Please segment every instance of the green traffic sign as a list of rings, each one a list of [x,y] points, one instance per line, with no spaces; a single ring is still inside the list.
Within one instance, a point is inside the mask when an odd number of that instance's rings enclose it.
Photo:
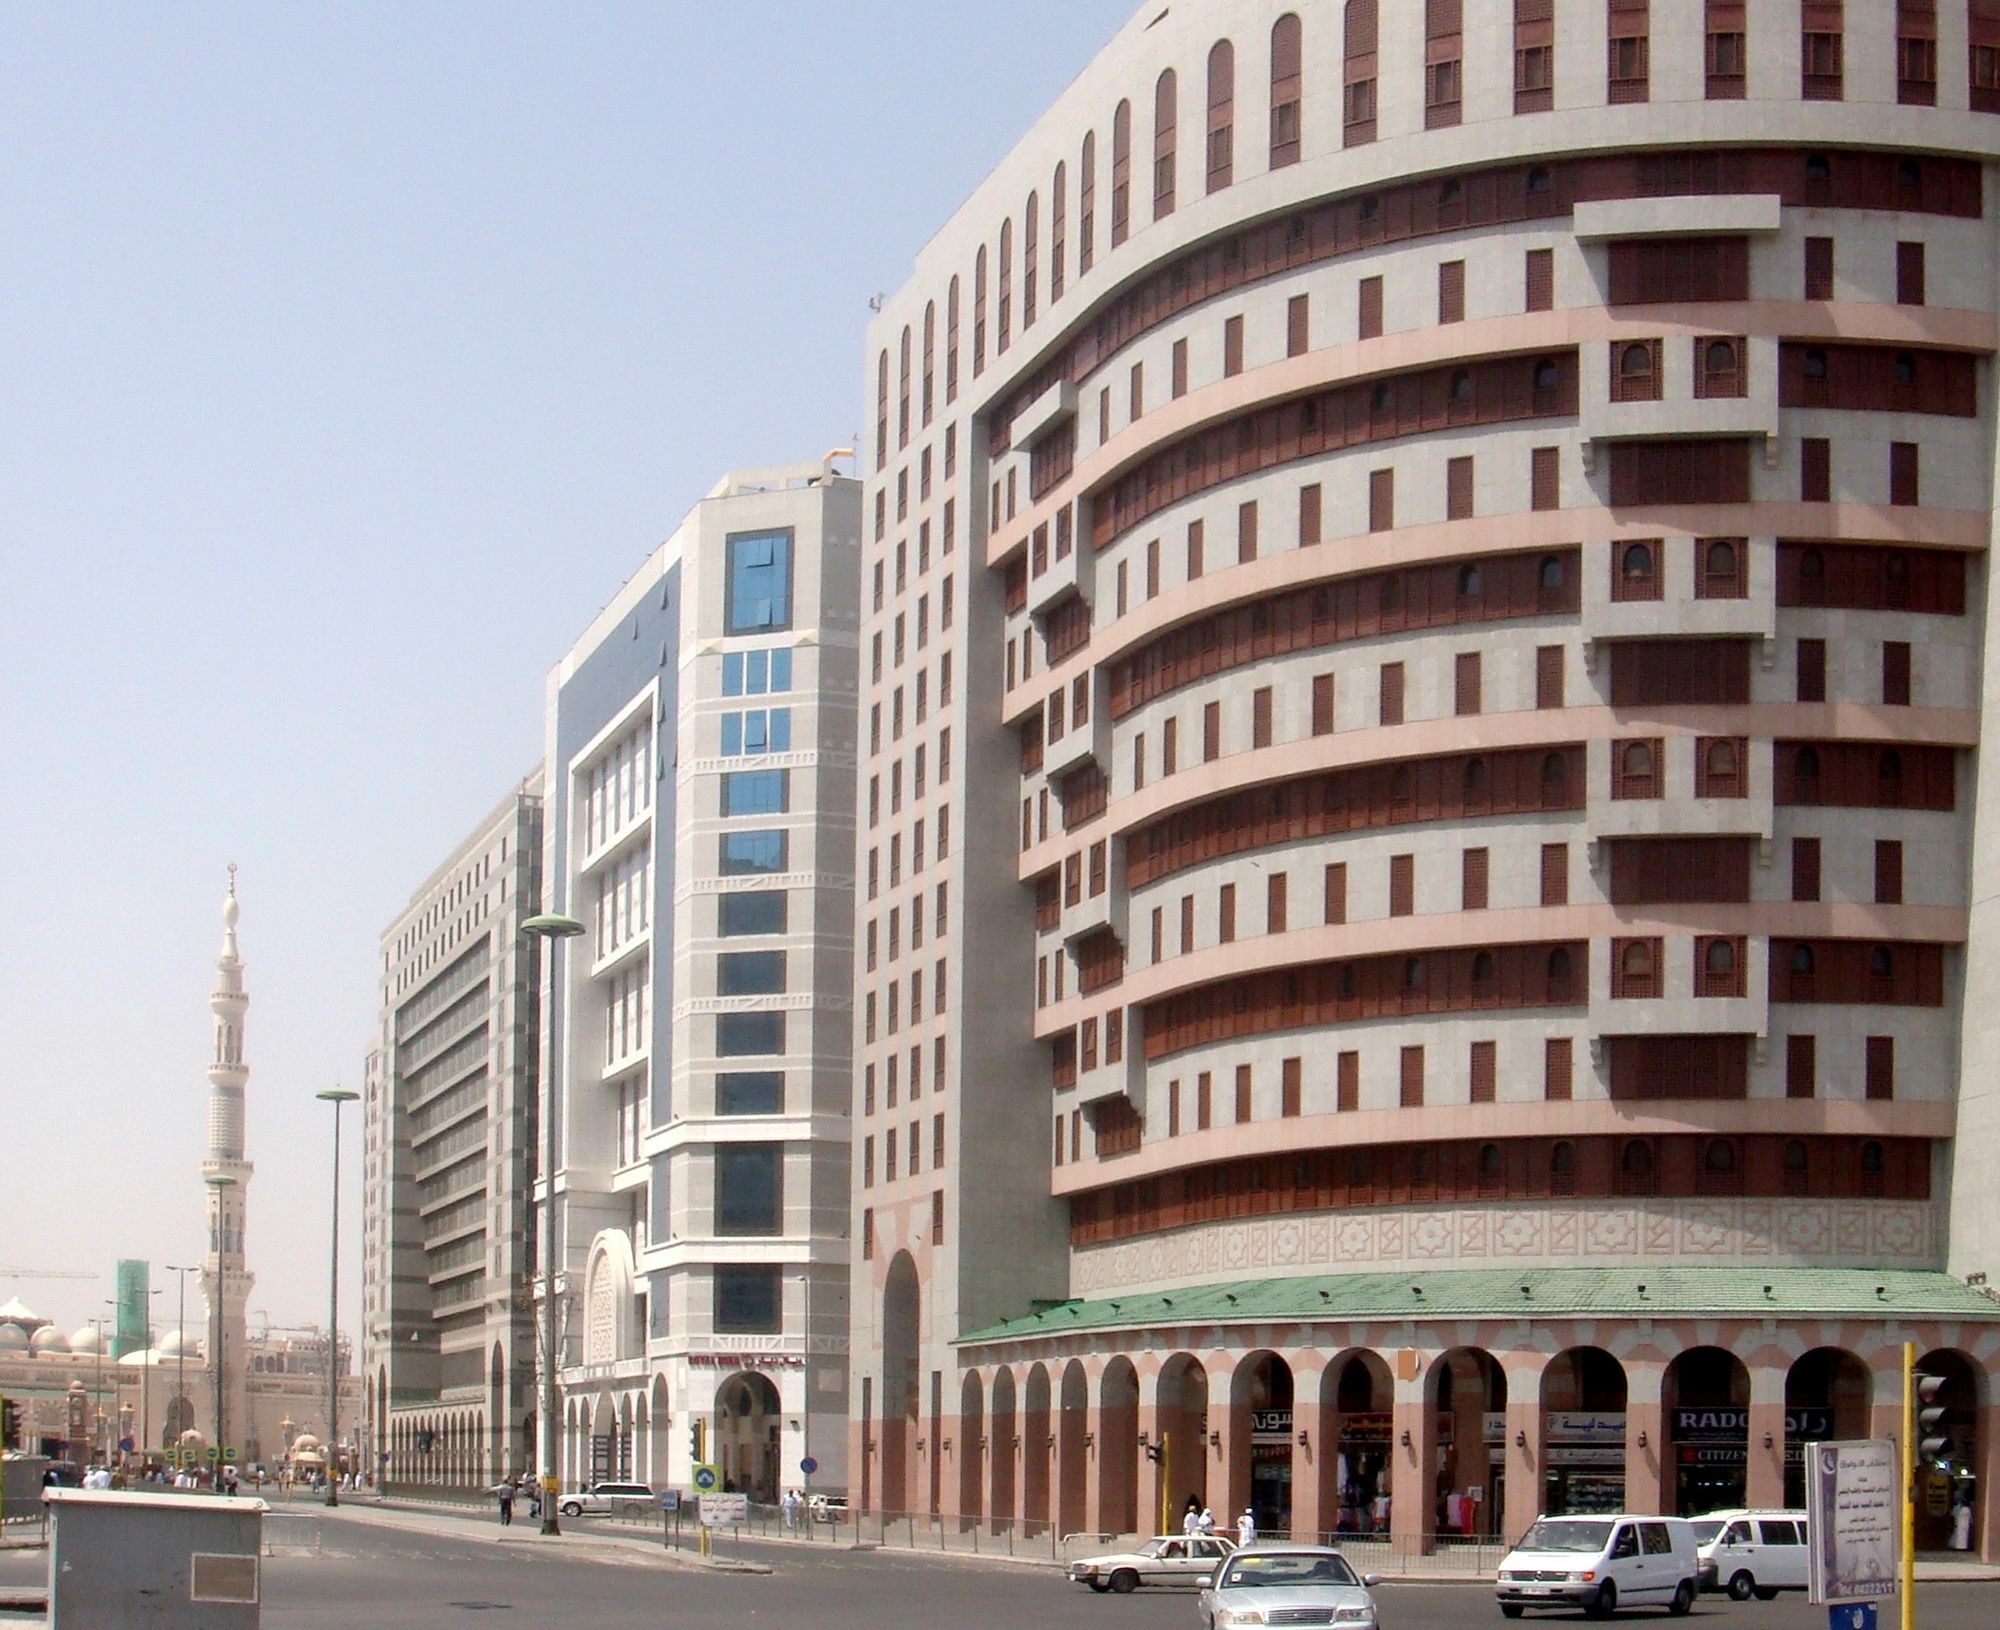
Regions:
[[[720,1481],[717,1469],[713,1464],[702,1463],[694,1466],[691,1479],[695,1488],[702,1492],[711,1492],[717,1489]]]

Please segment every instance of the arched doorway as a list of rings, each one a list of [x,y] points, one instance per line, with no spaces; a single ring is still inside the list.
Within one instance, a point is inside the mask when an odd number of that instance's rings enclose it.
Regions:
[[[1787,1371],[1785,1390],[1784,1500],[1788,1509],[1805,1509],[1807,1444],[1815,1441],[1867,1439],[1871,1434],[1872,1381],[1866,1365],[1854,1354],[1841,1348],[1821,1347],[1802,1355]]]
[[[1498,1535],[1504,1513],[1504,1443],[1488,1444],[1488,1417],[1504,1417],[1507,1406],[1506,1376],[1496,1360],[1481,1348],[1458,1348],[1445,1353],[1433,1365],[1425,1387],[1434,1417],[1440,1468],[1431,1487],[1421,1492],[1429,1500],[1424,1512],[1438,1535],[1490,1537]]]
[[[1158,1512],[1142,1517],[1137,1430],[1139,1395],[1137,1373],[1129,1358],[1120,1356],[1112,1360],[1099,1383],[1099,1423],[1096,1448],[1099,1485],[1099,1526],[1112,1533],[1149,1533]]]
[[[996,1371],[992,1382],[990,1423],[986,1436],[986,1447],[991,1469],[991,1492],[990,1511],[994,1533],[998,1534],[1013,1520],[1015,1513],[1016,1467],[1021,1448],[1021,1434],[1015,1408],[1015,1385],[1011,1370],[1003,1366]]]
[[[1198,1509],[1209,1504],[1209,1462],[1208,1429],[1209,1383],[1205,1368],[1191,1355],[1183,1353],[1172,1356],[1162,1368],[1158,1383],[1156,1414],[1164,1448],[1163,1475],[1169,1488],[1174,1520],[1190,1501]]]
[[[962,1378],[957,1430],[955,1434],[959,1477],[958,1506],[961,1517],[961,1532],[977,1526],[982,1512],[984,1459],[983,1452],[986,1436],[983,1401],[983,1383],[977,1370],[968,1370]]]
[[[652,1483],[663,1486],[672,1482],[668,1458],[668,1430],[670,1422],[670,1406],[666,1380],[663,1374],[655,1373],[652,1384],[647,1455],[647,1474]]]
[[[1685,1516],[1744,1506],[1747,1494],[1749,1371],[1734,1354],[1720,1347],[1705,1346],[1685,1350],[1669,1363],[1664,1377],[1663,1400],[1674,1463],[1674,1513]]]
[[[177,1447],[182,1433],[193,1428],[195,1424],[195,1412],[193,1404],[186,1395],[177,1393],[167,1404],[160,1446],[164,1449]]]
[[[1326,1439],[1335,1447],[1332,1457],[1322,1460],[1323,1475],[1331,1477],[1331,1491],[1322,1493],[1321,1513],[1333,1513],[1333,1530],[1345,1534],[1386,1534],[1389,1523],[1391,1429],[1393,1417],[1393,1382],[1386,1363],[1373,1351],[1359,1351],[1336,1360],[1322,1375],[1322,1409],[1332,1412]]]
[[[1541,1377],[1542,1445],[1539,1460],[1544,1469],[1542,1511],[1551,1515],[1617,1512],[1625,1509],[1625,1443],[1628,1390],[1625,1369],[1617,1358],[1597,1346],[1566,1349],[1550,1360]]]
[[[518,1459],[517,1446],[508,1442],[509,1411],[507,1398],[505,1357],[498,1342],[490,1347],[487,1427],[485,1449],[487,1466],[481,1482],[515,1474],[521,1467],[510,1462]]]
[[[1051,1420],[1051,1385],[1046,1367],[1038,1362],[1029,1370],[1023,1390],[1023,1420],[1022,1431],[1023,1537],[1032,1537],[1046,1530],[1050,1515],[1050,1468],[1056,1442]]]
[[[1059,1395],[1056,1520],[1058,1534],[1080,1533],[1086,1525],[1089,1474],[1085,1439],[1088,1432],[1088,1382],[1081,1362],[1073,1358],[1063,1369]]]
[[[1275,1353],[1261,1351],[1249,1354],[1236,1366],[1231,1379],[1231,1437],[1249,1447],[1247,1491],[1231,1490],[1232,1506],[1240,1494],[1253,1513],[1259,1534],[1288,1535],[1291,1527],[1294,1424],[1294,1390],[1291,1366]]]
[[[1984,1400],[1979,1371],[1967,1355],[1955,1349],[1937,1349],[1918,1360],[1918,1371],[1941,1377],[1943,1382],[1930,1404],[1947,1410],[1941,1425],[1948,1442],[1943,1453],[1925,1458],[1918,1470],[1916,1545],[1919,1550],[1938,1550],[1950,1547],[1958,1507],[1969,1506],[1971,1548],[1977,1550],[1983,1530],[1985,1501],[1990,1496],[1978,1480],[1979,1453],[1978,1428],[1979,1413]]]
[[[717,1388],[709,1456],[720,1472],[725,1491],[746,1493],[759,1503],[775,1504],[778,1497],[780,1402],[775,1384],[761,1373],[746,1371],[731,1376]]]
[[[920,1405],[918,1375],[920,1294],[913,1260],[906,1251],[897,1253],[889,1267],[884,1288],[881,1326],[883,1378],[880,1438],[882,1461],[882,1509],[887,1513],[904,1514],[912,1509],[914,1491],[909,1480],[909,1460],[918,1431]]]

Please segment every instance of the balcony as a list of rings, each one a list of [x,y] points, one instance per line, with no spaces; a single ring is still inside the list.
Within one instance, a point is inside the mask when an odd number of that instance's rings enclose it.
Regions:
[[[1580,351],[1579,418],[1587,470],[1595,465],[1599,443],[1618,440],[1688,437],[1764,436],[1767,460],[1772,456],[1778,431],[1778,343],[1775,337],[1692,334],[1684,331],[1651,338],[1620,338],[1600,347],[1587,345]],[[1715,349],[1719,345],[1735,348],[1733,362],[1724,363]]]

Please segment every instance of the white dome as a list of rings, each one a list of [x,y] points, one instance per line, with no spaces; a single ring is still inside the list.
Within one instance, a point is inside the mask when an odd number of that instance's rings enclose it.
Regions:
[[[30,1350],[35,1353],[68,1353],[70,1349],[69,1339],[53,1326],[46,1326],[35,1331],[30,1339]]]
[[[34,1313],[16,1296],[0,1307],[0,1322],[11,1322],[26,1328],[38,1327],[49,1322]]]
[[[93,1355],[102,1350],[102,1340],[99,1332],[94,1326],[87,1326],[75,1332],[70,1338],[69,1349],[72,1353]]]
[[[185,1352],[193,1353],[186,1330],[177,1329],[167,1333],[158,1345],[156,1351],[162,1357],[173,1357]]]
[[[136,1369],[146,1367],[153,1359],[153,1354],[146,1350],[136,1350],[127,1354],[117,1361],[119,1366]]]
[[[10,1322],[0,1322],[0,1352],[15,1353],[26,1353],[30,1347],[30,1339],[27,1332],[18,1325]]]

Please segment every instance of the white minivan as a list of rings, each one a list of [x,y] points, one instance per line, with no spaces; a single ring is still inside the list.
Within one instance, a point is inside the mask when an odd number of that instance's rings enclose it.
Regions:
[[[1540,1517],[1501,1562],[1495,1591],[1502,1614],[1511,1620],[1530,1608],[1582,1608],[1588,1617],[1605,1618],[1622,1606],[1664,1606],[1677,1615],[1688,1614],[1697,1596],[1700,1566],[1693,1528],[1683,1519],[1640,1513]]]
[[[1693,1521],[1702,1565],[1702,1588],[1726,1591],[1734,1600],[1771,1600],[1782,1590],[1808,1588],[1808,1550],[1807,1515],[1801,1511],[1761,1511],[1733,1510],[1710,1513]]]

